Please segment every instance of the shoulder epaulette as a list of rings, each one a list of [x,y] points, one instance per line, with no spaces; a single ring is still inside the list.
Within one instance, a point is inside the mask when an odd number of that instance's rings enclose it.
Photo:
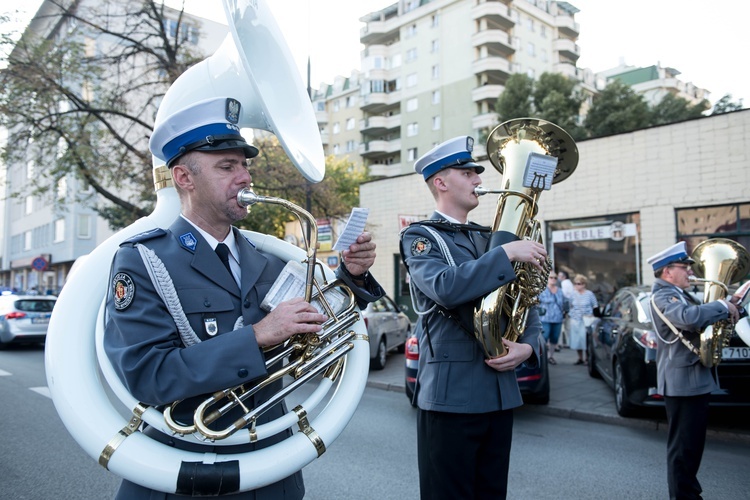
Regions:
[[[402,233],[412,226],[428,226],[443,230],[455,232],[464,230],[468,230],[482,232],[490,232],[491,228],[472,223],[466,224],[459,224],[453,223],[445,219],[428,219],[414,222],[402,230]]]
[[[122,242],[120,246],[131,245],[156,238],[167,234],[166,230],[162,228],[155,228],[150,230],[139,233],[133,236]]]

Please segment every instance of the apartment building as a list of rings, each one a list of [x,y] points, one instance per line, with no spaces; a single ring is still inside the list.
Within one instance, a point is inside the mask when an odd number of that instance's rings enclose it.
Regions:
[[[54,164],[56,151],[37,151],[29,144],[25,161],[5,165],[2,174],[5,179],[0,207],[2,223],[0,227],[0,286],[22,291],[29,290],[45,293],[56,293],[60,290],[76,259],[89,253],[114,232],[92,207],[107,203],[83,179],[71,174],[62,177],[44,193],[14,197],[10,195],[31,191],[26,188],[30,180],[38,176],[43,164]],[[43,1],[26,30],[27,35],[40,36],[52,41],[79,36],[90,51],[107,51],[113,41],[112,37],[102,36],[94,37],[83,24],[70,17],[62,15],[58,6],[59,2]],[[184,14],[181,34],[197,52],[209,54],[215,51],[228,32],[226,25]],[[89,7],[101,5],[95,0],[78,0],[63,3],[77,9],[80,15]],[[179,12],[167,8],[168,28],[174,32]],[[9,147],[16,147],[12,141],[14,131],[9,131]],[[147,102],[151,95],[142,95],[135,98]],[[118,19],[113,9],[113,23]],[[116,86],[118,81],[111,79],[111,85]],[[87,96],[83,83],[82,96]],[[127,75],[117,74],[122,80]],[[65,107],[67,103],[61,101],[60,106]],[[154,119],[146,115],[143,119]]]
[[[694,105],[709,99],[709,92],[696,86],[692,83],[682,81],[678,78],[680,71],[670,67],[664,67],[660,63],[645,67],[638,67],[621,64],[617,67],[597,73],[597,77],[599,81],[600,91],[610,81],[617,80],[629,86],[644,97],[650,106],[656,105],[668,94],[684,99]]]

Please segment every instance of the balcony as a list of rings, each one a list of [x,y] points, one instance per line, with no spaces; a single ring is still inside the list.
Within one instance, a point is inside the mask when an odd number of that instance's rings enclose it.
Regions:
[[[580,28],[579,24],[575,22],[573,18],[569,16],[561,16],[559,15],[554,18],[555,20],[555,25],[558,29],[561,34],[570,38],[576,39],[580,34]]]
[[[488,85],[483,85],[472,90],[472,98],[473,102],[491,101],[493,107],[494,107],[494,103],[502,92],[504,91],[504,85],[498,85],[486,84]]]
[[[480,74],[487,73],[495,76],[501,79],[505,79],[511,75],[510,61],[508,59],[501,57],[497,57],[489,56],[491,57],[486,57],[475,60],[472,64],[472,71],[476,74]]]
[[[368,93],[360,97],[360,107],[363,111],[374,114],[382,114],[389,108],[394,108],[400,106],[401,94],[402,93],[398,90],[387,93],[383,92]]]
[[[471,12],[472,20],[483,20],[490,24],[494,24],[508,29],[515,26],[515,22],[511,19],[508,7],[503,3],[499,1],[486,1],[473,6]]]
[[[472,128],[476,130],[481,130],[485,129],[492,128],[498,124],[498,116],[495,112],[482,113],[484,114],[475,115],[472,119]]]
[[[381,177],[392,177],[403,173],[401,170],[402,166],[401,163],[382,164],[374,163],[368,166],[370,176]]]
[[[472,46],[475,47],[487,46],[488,52],[493,53],[498,53],[508,55],[508,56],[516,52],[514,47],[507,32],[501,30],[489,29],[472,34]]]
[[[578,80],[577,69],[575,65],[569,62],[561,62],[553,65],[554,72],[561,74],[571,79]]]
[[[390,141],[382,140],[374,140],[359,145],[359,155],[366,158],[372,158],[396,153],[400,153],[401,145],[401,139],[395,139]]]
[[[553,49],[559,53],[563,57],[571,61],[577,61],[580,56],[580,47],[572,40],[565,38],[559,38],[553,41]]]
[[[367,22],[366,26],[360,29],[360,43],[367,45],[373,44],[384,45],[388,45],[399,40],[399,30],[397,24],[386,21],[372,21]]]
[[[401,115],[398,114],[390,116],[371,116],[360,121],[360,125],[359,129],[361,134],[368,135],[381,135],[393,130],[401,128]]]
[[[321,137],[322,143],[324,146],[329,144],[329,135],[328,131],[321,131]]]

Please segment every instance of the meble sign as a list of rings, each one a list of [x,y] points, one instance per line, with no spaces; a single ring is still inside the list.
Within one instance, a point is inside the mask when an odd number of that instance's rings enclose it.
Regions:
[[[552,234],[552,242],[557,243],[604,239],[611,239],[617,241],[629,236],[636,236],[637,232],[637,225],[634,223],[624,224],[620,222],[616,222],[611,225],[553,231]]]

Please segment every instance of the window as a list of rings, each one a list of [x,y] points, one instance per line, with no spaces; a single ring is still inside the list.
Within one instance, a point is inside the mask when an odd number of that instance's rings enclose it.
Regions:
[[[415,36],[417,32],[417,28],[416,24],[412,24],[412,25],[406,27],[405,30],[405,38],[409,38]]]
[[[406,81],[406,86],[407,88],[416,86],[418,83],[418,78],[416,73],[411,73],[413,74],[408,75]]]
[[[418,134],[418,122],[414,122],[412,123],[407,124],[407,133],[406,135],[410,137]]]
[[[335,144],[333,147],[333,153],[334,155],[338,155],[340,152],[340,148],[339,144]]]
[[[533,57],[534,55],[535,57],[535,45],[531,42],[530,41],[527,45],[527,54]]]
[[[346,151],[347,153],[355,151],[356,147],[356,142],[353,140],[348,140],[346,144]]]
[[[409,62],[416,60],[417,56],[417,49],[415,48],[411,48],[406,51],[406,61]]]
[[[32,231],[27,231],[25,232],[24,233],[24,237],[23,250],[28,251],[26,250],[31,250],[32,246]]]
[[[418,148],[409,148],[407,152],[408,161],[414,161],[417,159],[418,155]]]
[[[738,203],[727,205],[681,209],[676,209],[677,229],[677,239],[686,241],[690,253],[701,242],[707,239],[717,237],[727,238],[736,241],[746,248],[750,248],[750,203]]]
[[[338,134],[340,131],[340,126],[339,122],[337,122],[333,124],[332,131],[333,134]]]
[[[401,66],[402,59],[401,54],[395,54],[391,59],[390,64],[391,62],[391,68],[397,68]]]
[[[540,58],[542,61],[543,62],[548,62],[548,58],[546,49],[540,49]]]
[[[546,31],[547,26],[543,24],[541,25],[540,26],[540,33],[542,37],[543,38],[547,38],[547,29]]]
[[[432,104],[439,104],[441,99],[440,90],[436,90],[432,92],[432,101],[431,99]]]
[[[30,215],[33,211],[33,197],[28,195],[25,199],[25,213],[26,215]]]
[[[439,130],[441,127],[441,118],[439,115],[437,116],[432,117],[432,130]]]
[[[434,53],[435,53],[439,51],[439,40],[435,39],[437,40],[432,40],[431,45],[431,52]]]
[[[29,179],[33,179],[35,174],[35,167],[33,161],[29,161],[26,165],[26,178]]]
[[[439,65],[436,65],[432,66],[431,75],[432,73],[432,79],[435,79],[439,78]]]
[[[325,102],[323,101],[318,101],[316,104],[317,111],[325,111]]]
[[[438,14],[434,14],[431,18],[431,27],[434,28],[439,26],[439,16]]]
[[[418,98],[414,97],[415,98],[411,98],[406,101],[406,110],[407,112],[414,111],[418,109]]]
[[[333,111],[335,112],[339,111],[340,107],[340,102],[338,99],[333,102]]]
[[[530,69],[527,69],[526,73],[529,78],[534,79],[535,77],[535,70],[532,68],[528,68]]]
[[[65,237],[65,218],[59,218],[54,223],[54,238],[53,242],[57,243],[64,241]]]
[[[57,195],[59,199],[64,199],[67,195],[67,179],[64,177],[58,181],[57,186]]]
[[[534,19],[530,18],[527,18],[527,27],[529,31],[534,32],[535,30],[535,28]]]
[[[348,118],[346,122],[346,130],[351,130],[355,128],[355,118]]]
[[[347,96],[345,99],[345,106],[346,108],[350,108],[352,105],[352,98],[351,96]]]
[[[89,239],[92,237],[91,230],[91,216],[87,214],[78,214],[78,222],[77,235],[79,239]]]

